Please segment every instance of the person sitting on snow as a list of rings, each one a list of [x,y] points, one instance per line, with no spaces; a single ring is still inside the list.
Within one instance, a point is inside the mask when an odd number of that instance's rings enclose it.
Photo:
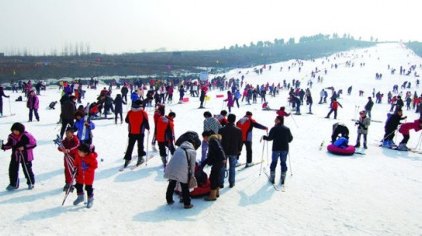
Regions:
[[[422,129],[422,120],[420,119],[419,119],[412,122],[408,122],[401,125],[399,129],[399,131],[403,136],[403,140],[402,140],[397,148],[398,150],[403,151],[408,151],[409,149],[406,145],[410,137],[410,135],[409,134],[411,129],[414,129],[416,133],[417,132]]]
[[[349,133],[349,131],[346,125],[338,122],[333,125],[333,132],[331,138],[331,143],[334,143],[337,139],[339,135],[340,135],[345,138],[348,139]]]
[[[281,107],[280,108],[277,112],[276,111],[277,116],[286,117],[290,116],[291,113],[289,113],[285,112],[285,107],[283,106]]]

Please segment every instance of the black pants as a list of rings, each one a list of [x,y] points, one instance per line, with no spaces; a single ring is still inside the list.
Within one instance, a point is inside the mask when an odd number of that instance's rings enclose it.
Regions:
[[[165,142],[158,142],[160,156],[163,157],[167,157],[166,151],[166,147],[168,148],[172,156],[174,154],[175,150],[175,148],[172,142],[169,143]]]
[[[169,180],[168,189],[167,187],[166,196],[167,203],[169,203],[173,202],[173,198],[174,190],[176,186],[177,181],[175,180]],[[186,183],[180,183],[182,189],[182,193],[183,201],[184,205],[187,206],[191,204],[191,197],[190,199],[188,184]]]
[[[93,193],[93,189],[92,185],[85,185],[85,189],[87,193],[87,196],[88,198],[92,198],[94,194]],[[83,184],[79,183],[76,183],[75,186],[78,195],[82,195],[83,193]]]
[[[246,153],[247,163],[252,163],[252,143],[249,141],[244,141],[243,143],[246,147]],[[243,145],[242,146],[243,148]]]
[[[33,112],[35,116],[35,117],[37,120],[38,122],[39,120],[38,109],[29,109],[29,121],[32,121]]]
[[[338,118],[337,117],[337,110],[331,109],[327,115],[326,118],[329,118],[332,112],[333,113],[334,111],[334,119]]]
[[[9,166],[9,173],[10,185],[17,187],[19,187],[19,164],[21,163],[22,168],[25,176],[27,180],[28,185],[32,183],[34,185],[35,181],[34,175],[32,169],[32,162],[28,161],[24,154],[22,157],[24,158],[19,157],[15,155],[12,155],[11,160]]]
[[[384,140],[393,140],[393,137],[394,139],[396,129],[390,128],[386,128],[385,131]]]
[[[125,155],[124,159],[127,160],[131,160],[132,158],[132,154],[135,143],[136,142],[137,142],[138,154],[138,158],[139,158],[146,155],[145,151],[144,150],[144,143],[143,145],[144,138],[144,134],[129,134],[129,140],[127,149]]]
[[[60,133],[60,136],[62,139],[67,126],[70,125],[70,127],[73,127],[74,123],[74,120],[72,119],[70,120],[66,119],[62,119],[61,121],[62,125]]]
[[[122,111],[118,112],[115,112],[115,123],[117,123],[118,115],[120,115],[120,121],[122,124],[123,120],[122,115]]]

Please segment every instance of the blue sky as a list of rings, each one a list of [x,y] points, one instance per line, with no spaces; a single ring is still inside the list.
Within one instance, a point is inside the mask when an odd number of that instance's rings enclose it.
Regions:
[[[422,40],[419,12],[422,4],[417,1],[404,0],[400,1],[340,0],[320,0],[316,1],[304,0],[287,1],[279,0],[215,0],[211,1],[195,0],[35,0],[0,0],[0,52],[9,53],[18,50],[26,49],[33,54],[51,53],[54,49],[60,54],[67,45],[89,46],[91,52],[113,53],[151,51],[161,48],[170,50],[218,49],[238,43],[241,45],[262,40],[272,41],[276,38],[287,38],[320,33],[330,34],[335,32],[341,35],[349,33],[358,38],[368,39],[373,36],[382,40]]]

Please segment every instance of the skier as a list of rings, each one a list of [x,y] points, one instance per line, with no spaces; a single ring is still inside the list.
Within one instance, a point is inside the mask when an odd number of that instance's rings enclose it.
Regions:
[[[362,134],[364,140],[363,145],[364,149],[367,149],[367,140],[368,128],[370,124],[370,118],[366,116],[366,112],[364,111],[360,111],[359,114],[360,115],[359,120],[354,124],[358,125],[358,131],[357,129],[358,134],[356,143],[355,147],[358,148],[360,147],[360,140]]]
[[[396,147],[396,146],[393,141],[397,127],[401,124],[400,121],[408,118],[406,117],[408,116],[402,117],[402,110],[400,109],[395,111],[391,116],[389,113],[389,117],[387,120],[384,129],[385,129],[385,133],[384,137],[382,141],[382,145],[383,147],[392,148]]]
[[[84,143],[89,145],[92,144],[92,130],[95,129],[95,124],[91,121],[89,119],[85,119],[85,113],[81,111],[77,111],[75,114],[76,122],[75,122],[73,127],[77,132],[77,136],[80,142],[80,143]]]
[[[260,129],[267,131],[268,131],[268,128],[258,123],[253,119],[252,118],[252,113],[249,111],[247,111],[244,117],[243,117],[237,121],[236,126],[240,128],[242,132],[242,141],[243,143],[246,147],[246,157],[247,161],[245,167],[249,167],[253,165],[252,162],[252,130],[254,127]]]
[[[129,127],[128,144],[127,149],[125,153],[124,160],[125,158],[124,169],[128,166],[132,158],[132,152],[136,141],[137,143],[138,158],[137,165],[143,164],[144,160],[143,156],[147,155],[144,150],[144,143],[145,129],[149,130],[150,129],[148,121],[148,114],[146,113],[141,105],[142,101],[138,100],[132,103],[132,108],[127,114],[125,120]]]
[[[308,87],[306,90],[306,104],[309,105],[309,110],[308,114],[313,114],[312,111],[312,107],[313,101],[311,93]]]
[[[27,181],[28,189],[30,190],[34,188],[35,181],[34,174],[32,170],[32,162],[34,158],[33,151],[37,144],[35,139],[29,132],[25,131],[25,126],[22,124],[17,122],[12,125],[11,130],[12,133],[8,135],[8,140],[6,144],[2,144],[1,149],[5,151],[12,148],[11,160],[9,166],[9,177],[10,183],[5,190],[11,191],[19,188],[19,164],[21,164]]]
[[[9,98],[10,96],[5,95],[4,90],[1,84],[0,86],[0,117],[3,116],[3,101],[2,97],[4,97]]]
[[[280,184],[283,185],[285,181],[286,173],[288,168],[287,167],[286,162],[289,149],[289,143],[294,139],[288,127],[284,126],[284,118],[278,115],[275,119],[275,125],[270,131],[268,136],[264,135],[262,138],[267,141],[273,141],[272,148],[272,161],[270,167],[270,176],[269,180],[273,185],[275,181],[275,171],[277,164],[279,158],[280,158],[281,174],[280,180]]]
[[[337,117],[337,112],[339,105],[342,109],[342,105],[338,102],[337,103],[337,99],[333,99],[330,106],[330,110],[326,117],[324,118],[330,118],[331,113],[334,112],[334,119],[338,118]]]
[[[343,137],[347,139],[349,138],[349,131],[346,125],[338,122],[333,125],[333,132],[331,138],[331,143],[334,143],[337,139],[340,134],[342,138]]]
[[[60,138],[63,138],[64,133],[67,127],[69,126],[73,127],[74,123],[74,117],[76,110],[76,97],[71,95],[68,99],[64,99],[61,104],[61,111],[60,118],[62,126],[61,129],[60,134]]]
[[[115,117],[115,124],[117,124],[118,115],[120,115],[120,122],[122,125],[123,121],[122,115],[123,111],[123,104],[127,105],[126,104],[126,103],[123,99],[121,94],[117,94],[113,102],[115,107],[114,109]]]
[[[184,207],[185,209],[189,209],[193,207],[189,193],[189,187],[188,183],[195,170],[196,155],[196,151],[200,145],[200,141],[196,132],[189,132],[189,137],[186,141],[182,142],[178,148],[176,149],[165,170],[164,177],[170,180],[166,192],[166,200],[169,205],[174,203],[173,196],[174,190],[178,181],[181,185]],[[188,132],[184,134],[185,136]]]
[[[175,137],[174,130],[174,121],[173,121],[176,116],[175,112],[171,112],[166,116],[162,116],[157,120],[156,139],[158,143],[160,156],[164,167],[166,167],[167,163],[167,156],[166,147],[168,148],[171,154],[172,155],[173,155],[175,151],[174,142]]]
[[[229,173],[228,177],[229,183],[229,187],[231,188],[235,186],[235,168],[242,149],[242,133],[240,129],[235,126],[236,114],[229,114],[227,119],[229,123],[224,127],[219,130],[219,133],[222,137],[221,144],[228,160],[229,164]],[[226,170],[227,162],[222,169],[220,179],[220,188],[224,188],[224,178]]]
[[[95,170],[98,166],[97,158],[97,154],[94,150],[94,148],[87,144],[81,144],[78,148],[77,153],[75,157],[75,166],[77,171],[76,178],[76,182],[75,187],[77,191],[77,199],[72,204],[77,205],[85,201],[83,188],[85,184],[85,189],[87,193],[88,200],[86,206],[88,208],[92,208],[94,200],[93,185],[95,173]]]
[[[368,101],[364,108],[369,118],[371,119],[371,111],[374,104],[374,102],[373,102],[371,97],[368,97]]]
[[[419,119],[412,122],[408,122],[401,125],[399,129],[399,132],[403,135],[403,139],[402,140],[399,144],[397,148],[397,150],[404,151],[408,151],[409,149],[406,145],[410,137],[410,130],[412,129],[416,132],[420,131],[422,128],[422,120]]]
[[[39,100],[34,90],[32,90],[29,92],[29,96],[27,102],[27,107],[29,110],[29,122],[32,122],[32,117],[34,112],[37,121],[41,120],[39,118],[38,112],[39,104]]]
[[[65,182],[65,186],[63,187],[63,191],[65,192],[70,188],[72,187],[73,183],[73,181],[72,176],[75,170],[74,162],[77,151],[77,147],[78,148],[80,143],[79,142],[78,138],[74,135],[74,131],[72,127],[68,127],[66,130],[66,135],[62,142],[62,146],[58,148],[59,151],[64,153],[64,168]]]

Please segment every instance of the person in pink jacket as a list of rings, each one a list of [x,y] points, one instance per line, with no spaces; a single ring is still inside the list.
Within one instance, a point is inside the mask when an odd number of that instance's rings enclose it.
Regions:
[[[407,151],[409,150],[406,145],[410,137],[410,130],[412,129],[416,131],[414,132],[417,132],[422,129],[422,120],[419,119],[412,122],[408,122],[403,124],[400,126],[399,131],[403,136],[403,140],[402,140],[397,148],[399,150],[403,151]]]
[[[27,102],[27,107],[29,110],[29,122],[32,122],[33,112],[35,116],[38,122],[40,120],[39,117],[38,112],[39,104],[39,100],[34,90],[31,90],[29,94],[29,96]]]

